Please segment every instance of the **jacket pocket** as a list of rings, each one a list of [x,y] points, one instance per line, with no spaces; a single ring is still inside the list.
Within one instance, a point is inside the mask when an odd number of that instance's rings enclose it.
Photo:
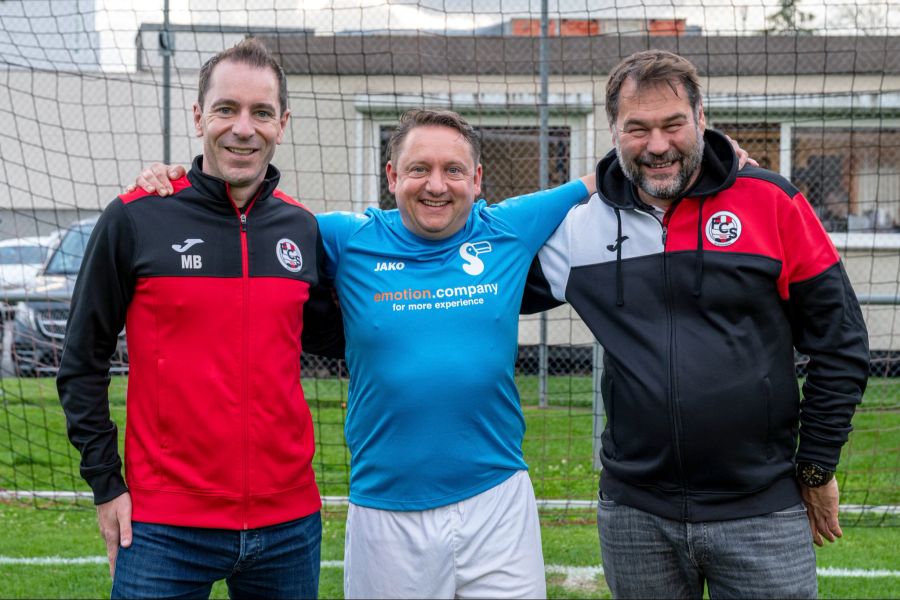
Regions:
[[[772,417],[771,411],[773,402],[772,384],[768,376],[763,378],[763,395],[765,423],[764,436],[764,445],[766,452],[766,456],[767,460],[772,460],[775,454],[772,441],[772,433],[771,429]]]
[[[601,436],[602,454],[614,459],[618,458],[618,449],[614,429],[615,406],[613,377],[609,375],[609,371],[605,370],[601,378],[601,392],[602,400],[605,412],[605,425],[604,430]]]
[[[768,376],[752,375],[742,378],[739,373],[721,374],[703,381],[694,381],[693,388],[696,392],[690,396],[682,394],[681,415],[683,457],[688,485],[695,491],[736,492],[756,490],[771,484],[774,472],[772,468],[773,454],[771,415],[773,400],[773,387]]]
[[[224,391],[221,384],[196,372],[192,378],[185,375],[185,367],[170,359],[158,359],[158,384],[159,388],[158,410],[160,457],[160,482],[162,487],[172,490],[240,493],[241,489],[241,413],[238,399]]]

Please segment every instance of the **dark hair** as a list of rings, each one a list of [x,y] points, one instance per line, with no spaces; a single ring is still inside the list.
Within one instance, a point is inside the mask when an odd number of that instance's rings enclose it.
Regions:
[[[220,62],[229,61],[247,65],[258,68],[269,68],[274,72],[279,84],[279,97],[280,111],[282,115],[287,109],[287,81],[283,70],[261,42],[254,38],[248,37],[232,47],[220,52],[205,62],[201,68],[199,76],[199,82],[198,103],[202,111],[206,93],[210,86],[211,77],[214,69]]]
[[[389,141],[389,157],[392,162],[398,157],[401,147],[407,135],[412,129],[422,126],[443,126],[456,130],[468,142],[475,165],[479,165],[481,152],[481,143],[477,133],[465,119],[455,112],[446,110],[412,109],[405,112],[400,118],[399,123],[393,132]]]
[[[667,84],[677,94],[678,84],[682,84],[687,94],[688,100],[695,117],[699,115],[701,97],[699,77],[695,66],[685,58],[670,52],[658,50],[649,50],[635,53],[626,58],[615,67],[611,73],[606,88],[606,111],[610,127],[614,126],[618,115],[621,88],[627,79],[632,79],[639,89],[647,85]]]

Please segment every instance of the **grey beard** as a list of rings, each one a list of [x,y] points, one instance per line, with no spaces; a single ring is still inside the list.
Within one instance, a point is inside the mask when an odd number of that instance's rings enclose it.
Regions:
[[[634,184],[651,196],[659,199],[670,201],[676,199],[684,193],[693,175],[701,166],[705,143],[702,134],[698,131],[697,142],[694,151],[689,154],[683,154],[678,152],[662,157],[671,160],[680,160],[681,166],[674,179],[666,183],[657,183],[645,176],[641,170],[637,160],[631,161],[624,160],[617,142],[616,147],[616,152],[619,163],[626,177]]]

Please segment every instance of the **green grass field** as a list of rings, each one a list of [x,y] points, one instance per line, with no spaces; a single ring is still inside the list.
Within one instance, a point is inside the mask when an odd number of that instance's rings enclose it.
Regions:
[[[104,556],[104,552],[92,511],[49,508],[43,510],[0,503],[0,558],[54,557],[67,558]],[[594,570],[581,573],[558,572],[554,567],[598,567],[600,562],[596,528],[593,512],[570,512],[565,518],[555,511],[541,513],[544,557],[548,568],[548,594],[550,598],[610,598],[601,572]],[[0,598],[91,598],[108,597],[110,585],[107,566],[103,564],[66,565],[0,564]],[[844,538],[832,545],[818,550],[818,566],[822,568],[897,570],[898,566],[896,546],[900,533],[899,522],[893,527],[846,527]],[[900,598],[900,578],[894,577],[819,577],[820,598]],[[342,560],[345,511],[329,510],[324,515],[322,560],[334,563]],[[340,566],[324,566],[321,573],[320,594],[321,598],[342,598],[342,573]],[[227,589],[220,582],[213,589],[213,598],[227,598]]]
[[[109,583],[105,565],[41,565],[3,564],[2,558],[102,556],[103,549],[89,504],[81,501],[76,509],[66,502],[0,503],[0,597],[100,597],[108,595]],[[597,475],[592,465],[592,438],[591,381],[589,377],[553,377],[549,382],[550,409],[537,408],[537,378],[521,376],[518,380],[527,426],[524,449],[537,496],[544,499],[592,500],[596,495]],[[78,474],[78,456],[65,437],[65,423],[52,379],[1,379],[0,388],[0,490],[88,490]],[[839,476],[844,504],[900,505],[900,381],[891,379],[873,379],[854,421],[854,431],[843,453]],[[346,381],[313,378],[304,385],[315,423],[318,447],[315,464],[323,496],[347,495],[349,455],[342,438]],[[819,552],[819,567],[900,570],[900,517],[865,517],[847,514],[843,518],[845,538]],[[562,567],[598,567],[599,553],[594,512],[574,509],[542,512],[545,563]],[[820,577],[820,596],[827,598],[900,598],[900,578],[894,577]],[[551,598],[593,598],[610,596],[600,573],[588,570],[572,573],[550,571],[547,576]],[[344,512],[330,509],[325,516],[323,561],[342,560]],[[321,594],[324,598],[341,597],[341,567],[331,566],[322,569]],[[125,378],[114,378],[111,387],[112,414],[117,423],[125,423]],[[214,588],[214,597],[228,597],[224,585]]]
[[[588,500],[595,498],[597,475],[592,463],[592,438],[591,381],[589,377],[552,377],[549,382],[550,409],[537,409],[537,377],[520,377],[517,382],[521,392],[527,428],[524,449],[538,498]],[[52,379],[1,379],[2,401],[0,415],[0,490],[88,490],[78,474],[78,457],[65,436],[65,423]],[[843,502],[849,504],[900,505],[900,379],[871,379],[865,399],[854,418],[854,431],[843,452],[839,473]],[[315,462],[321,493],[326,496],[343,496],[347,495],[349,476],[349,454],[343,439],[344,402],[346,398],[346,381],[331,379],[312,379],[305,386],[315,425],[318,447]],[[125,413],[125,378],[113,378],[111,386],[111,408],[114,420],[123,425]]]

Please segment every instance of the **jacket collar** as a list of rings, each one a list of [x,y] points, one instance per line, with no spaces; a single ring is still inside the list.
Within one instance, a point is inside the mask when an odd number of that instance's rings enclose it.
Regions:
[[[705,197],[713,195],[732,186],[736,178],[738,167],[738,162],[733,148],[724,135],[708,128],[704,135],[705,142],[700,176],[695,183],[682,197]],[[613,149],[598,163],[596,174],[598,185],[598,194],[602,201],[613,208],[624,209],[651,209],[648,205],[641,200],[633,184],[625,175]]]
[[[198,155],[194,159],[190,170],[187,175],[192,187],[199,191],[204,197],[204,199],[210,202],[217,208],[225,209],[228,213],[233,214],[235,209],[230,197],[228,184],[224,180],[202,172],[203,156]],[[280,172],[274,165],[269,164],[264,178],[257,192],[256,200],[260,201],[270,196],[276,189],[280,179]]]

